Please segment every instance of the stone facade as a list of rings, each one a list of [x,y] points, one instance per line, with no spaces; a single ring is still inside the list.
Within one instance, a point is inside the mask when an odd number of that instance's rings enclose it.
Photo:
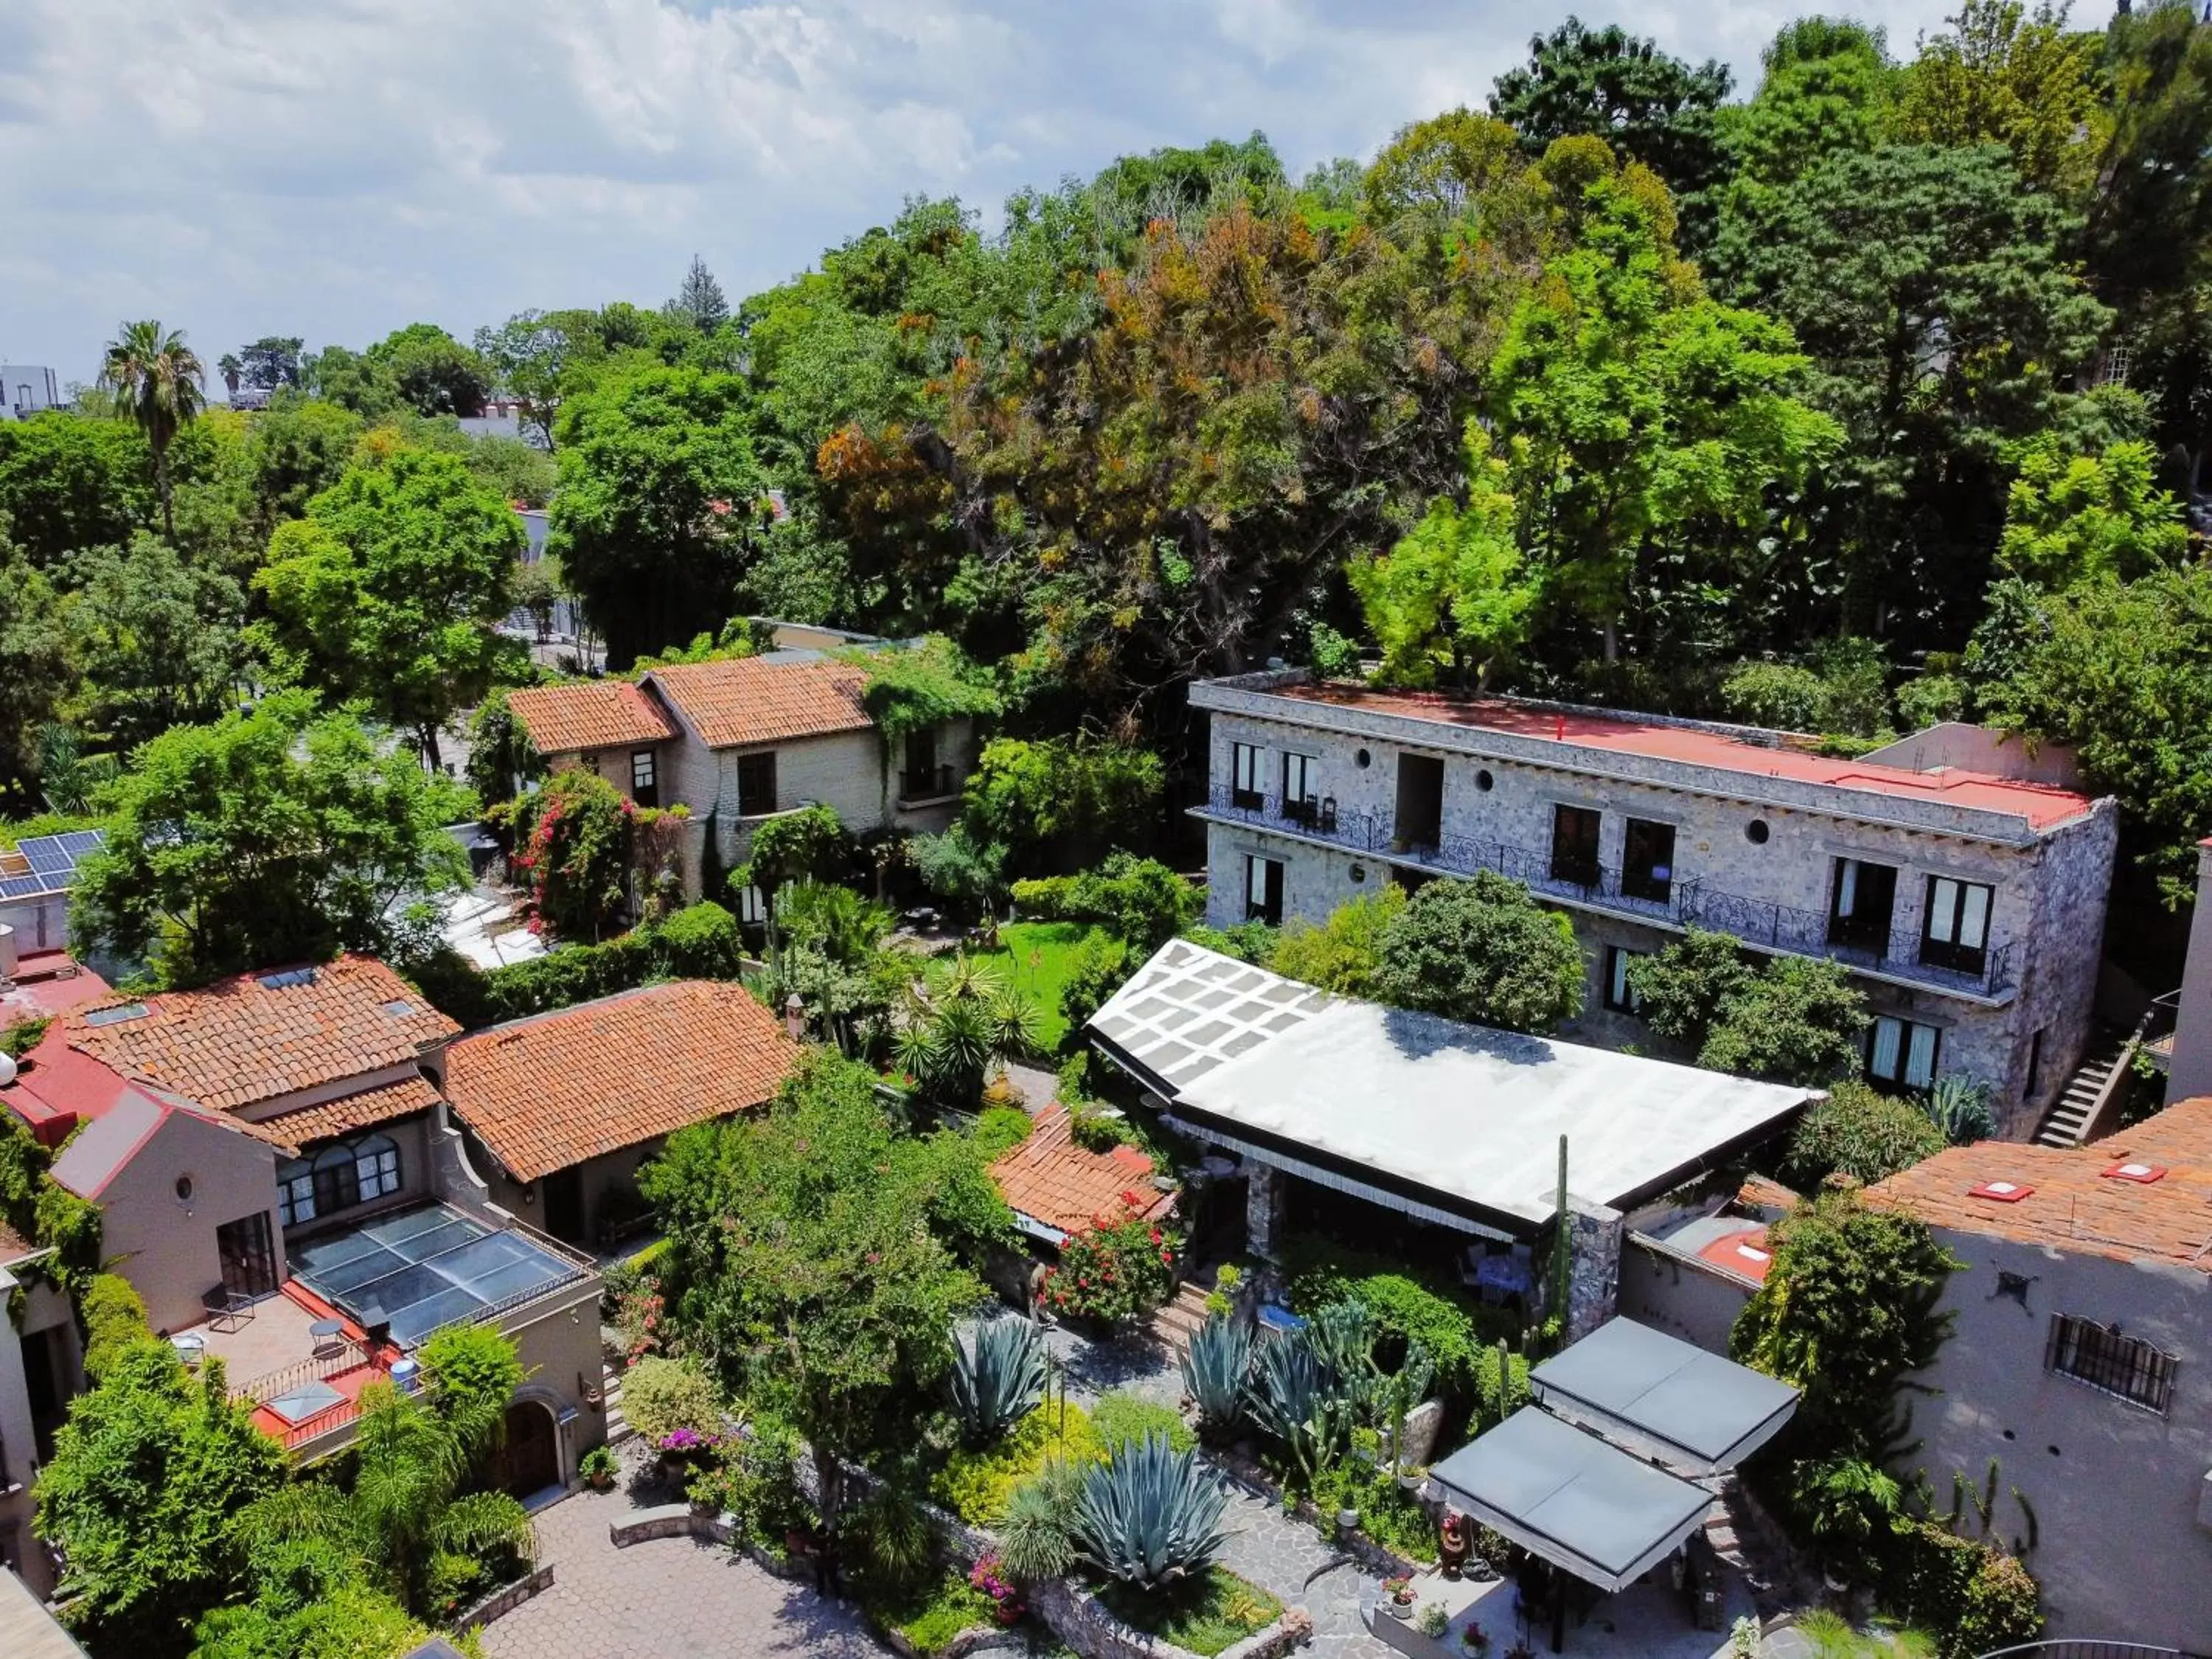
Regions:
[[[1497,869],[1522,880],[1572,917],[1589,966],[1583,1016],[1562,1034],[1583,1041],[1665,1052],[1638,1018],[1609,995],[1614,951],[1651,952],[1695,924],[1735,933],[1754,947],[1844,960],[1867,995],[1870,1011],[1935,1029],[1937,1070],[1985,1082],[2004,1132],[2025,1135],[2063,1089],[2087,1042],[2117,829],[2114,805],[2106,799],[2039,831],[2009,811],[1698,764],[1568,740],[1549,740],[1438,719],[1279,695],[1297,676],[1258,675],[1194,686],[1192,704],[1212,712],[1208,802],[1193,811],[1208,823],[1209,923],[1231,926],[1270,895],[1247,860],[1270,860],[1282,918],[1321,921],[1335,908],[1393,879]],[[1964,969],[1921,960],[1928,902],[1938,878],[1990,889],[1988,935],[1982,963]],[[1895,870],[1895,897],[1886,939],[1877,949],[1850,950],[1827,941],[1832,890],[1843,859]],[[1557,808],[1595,813],[1597,883],[1586,886],[1553,879],[1551,854]],[[1629,892],[1622,878],[1631,820],[1671,828],[1674,852],[1661,898]],[[1401,767],[1410,763],[1442,775],[1435,832],[1417,842],[1395,829]],[[1321,810],[1302,823],[1284,816],[1285,756],[1306,756],[1306,791]],[[1235,775],[1239,744],[1257,757],[1243,781]]]
[[[1570,1197],[1571,1248],[1565,1341],[1570,1344],[1594,1332],[1617,1312],[1626,1218],[1621,1212]]]

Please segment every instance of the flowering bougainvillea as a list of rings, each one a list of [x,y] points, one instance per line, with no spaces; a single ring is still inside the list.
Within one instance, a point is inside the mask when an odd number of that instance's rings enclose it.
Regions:
[[[1059,1266],[1046,1272],[1039,1292],[1039,1304],[1050,1313],[1110,1323],[1136,1317],[1159,1305],[1168,1294],[1181,1242],[1157,1223],[1123,1215],[1097,1217],[1091,1230],[1069,1238],[1061,1249]]]
[[[999,1556],[994,1553],[981,1556],[968,1576],[970,1586],[992,1600],[996,1618],[1002,1625],[1012,1626],[1020,1619],[1025,1608],[1018,1590],[1005,1571]]]

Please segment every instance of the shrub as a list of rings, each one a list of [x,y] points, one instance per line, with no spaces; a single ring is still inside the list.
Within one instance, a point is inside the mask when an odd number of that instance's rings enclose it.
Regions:
[[[1912,1518],[1896,1522],[1881,1564],[1880,1598],[1893,1613],[1938,1631],[1941,1659],[1966,1659],[2036,1638],[2045,1626],[2035,1582],[2019,1561],[1980,1541],[1960,1537],[1931,1521]]]
[[[1189,1448],[1177,1452],[1164,1436],[1154,1436],[1125,1447],[1107,1462],[1090,1471],[1072,1526],[1078,1555],[1106,1577],[1142,1590],[1170,1586],[1205,1569],[1226,1539],[1219,1525],[1230,1494]]]
[[[1164,771],[1158,757],[1146,750],[1086,737],[1030,741],[1001,736],[986,744],[964,787],[963,823],[974,838],[1013,848],[1024,867],[1067,867],[1097,848],[1139,844],[1149,836],[1164,787]]]
[[[1338,908],[1320,927],[1296,921],[1285,925],[1266,964],[1271,970],[1341,995],[1370,998],[1382,958],[1385,934],[1407,903],[1404,889],[1390,884],[1373,895],[1357,898]]]
[[[1849,1074],[1858,1066],[1860,1037],[1867,1021],[1865,999],[1840,963],[1786,956],[1775,958],[1737,991],[1724,1000],[1698,1057],[1701,1067],[1808,1086],[1823,1085]]]
[[[514,810],[515,845],[509,855],[509,867],[530,884],[533,914],[545,930],[559,938],[597,939],[625,900],[629,872],[633,807],[613,786],[596,774],[573,769],[558,772],[538,790],[516,801]]]
[[[1474,1401],[1486,1364],[1495,1364],[1487,1349],[1501,1338],[1516,1345],[1522,1333],[1520,1321],[1508,1311],[1484,1306],[1445,1273],[1420,1267],[1386,1255],[1340,1245],[1309,1233],[1287,1241],[1282,1250],[1290,1303],[1294,1310],[1308,1316],[1340,1300],[1358,1301],[1374,1316],[1378,1336],[1387,1349],[1419,1340],[1437,1364],[1439,1383],[1448,1394],[1464,1404]]]
[[[723,1426],[720,1403],[714,1382],[699,1367],[687,1361],[650,1355],[637,1361],[623,1376],[623,1401],[625,1416],[649,1443],[657,1447],[682,1429],[702,1437],[718,1437]]]
[[[1123,1447],[1155,1435],[1165,1437],[1176,1451],[1188,1450],[1197,1443],[1178,1410],[1118,1389],[1103,1395],[1090,1411],[1093,1431],[1100,1444],[1110,1456]]]
[[[1160,861],[1115,852],[1097,868],[1073,876],[1016,881],[1012,896],[1025,915],[1040,919],[1099,923],[1133,949],[1149,952],[1195,919],[1202,903],[1199,892],[1171,868]]]
[[[128,1280],[114,1273],[99,1273],[92,1279],[82,1300],[82,1314],[87,1334],[82,1364],[88,1376],[96,1382],[104,1376],[118,1357],[135,1344],[154,1340],[143,1301]]]
[[[1208,1659],[1273,1624],[1282,1614],[1282,1603],[1267,1591],[1216,1564],[1164,1593],[1142,1593],[1109,1584],[1100,1598],[1117,1617],[1134,1628],[1158,1636],[1176,1647]]]
[[[881,1623],[903,1637],[914,1652],[926,1659],[940,1652],[963,1632],[981,1626],[994,1626],[999,1623],[997,1601],[970,1583],[968,1575],[949,1571],[920,1598],[907,1598],[885,1607],[868,1609]]]
[[[1881,1093],[1861,1080],[1846,1080],[1835,1085],[1827,1099],[1815,1104],[1806,1114],[1792,1138],[1784,1167],[1784,1177],[1807,1192],[1817,1188],[1830,1175],[1839,1174],[1866,1185],[1919,1163],[1943,1148],[1946,1138],[1924,1111],[1907,1102]]]
[[[933,1484],[934,1494],[963,1521],[979,1526],[996,1526],[1006,1514],[1013,1493],[1055,1462],[1086,1468],[1102,1455],[1086,1413],[1079,1407],[1057,1402],[1029,1413],[1010,1436],[982,1451],[961,1449],[951,1452]]]
[[[1752,661],[1740,664],[1723,684],[1721,694],[1724,706],[1734,718],[1760,726],[1799,732],[1819,732],[1825,724],[1827,693],[1821,678],[1810,669],[1791,665]]]
[[[1060,992],[1059,1008],[1067,1024],[1070,1042],[1079,1040],[1079,1032],[1097,1009],[1121,987],[1137,964],[1131,963],[1129,947],[1119,939],[1095,933],[1079,946]]]
[[[1018,1581],[1030,1583],[1058,1577],[1067,1571],[1075,1556],[1071,1522],[1082,1491],[1085,1471],[1081,1466],[1062,1460],[1050,1463],[1011,1494],[999,1529],[1002,1565]]]
[[[1223,929],[1195,924],[1183,930],[1182,937],[1216,953],[1255,965],[1268,964],[1277,944],[1279,932],[1261,921],[1251,921]]]
[[[971,1135],[978,1154],[987,1164],[995,1162],[1029,1138],[1035,1126],[1027,1112],[1018,1106],[988,1105],[981,1113]]]
[[[967,1344],[957,1343],[948,1380],[953,1410],[966,1444],[980,1449],[995,1443],[1039,1404],[1047,1382],[1046,1352],[1039,1328],[1029,1319],[998,1319],[976,1325]]]
[[[1423,885],[1387,928],[1382,960],[1374,975],[1375,994],[1395,1006],[1512,1030],[1544,1033],[1581,1010],[1586,968],[1567,917],[1537,905],[1524,884],[1486,871],[1468,880],[1439,879]]]
[[[736,979],[742,969],[743,947],[739,924],[721,905],[704,901],[599,945],[564,945],[541,957],[482,972],[448,950],[410,965],[410,976],[430,1003],[468,1029],[476,1029],[611,995],[662,977]]]
[[[754,829],[748,849],[748,861],[727,878],[732,893],[754,885],[771,895],[789,882],[839,883],[852,872],[855,842],[833,807],[818,803],[765,820]]]
[[[1156,1222],[1127,1219],[1095,1225],[1063,1243],[1059,1265],[1048,1270],[1039,1291],[1040,1304],[1057,1314],[1110,1324],[1133,1318],[1161,1304],[1169,1292],[1178,1242]]]

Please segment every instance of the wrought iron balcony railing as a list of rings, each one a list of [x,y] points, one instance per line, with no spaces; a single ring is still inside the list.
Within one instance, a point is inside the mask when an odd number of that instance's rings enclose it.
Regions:
[[[1650,871],[1599,866],[1569,872],[1558,869],[1550,852],[1497,841],[1441,833],[1431,819],[1401,833],[1391,810],[1341,810],[1334,799],[1285,803],[1279,796],[1213,785],[1203,810],[1208,817],[1273,830],[1438,874],[1464,876],[1491,870],[1522,882],[1537,895],[1577,906],[1674,927],[1696,926],[1733,934],[1756,949],[1823,958],[1929,987],[1992,996],[2013,988],[2013,948],[2011,944],[1977,951],[1931,944],[1910,930],[1888,930],[1869,937],[1832,939],[1827,911],[1793,908],[1729,892],[1700,878],[1677,879]]]

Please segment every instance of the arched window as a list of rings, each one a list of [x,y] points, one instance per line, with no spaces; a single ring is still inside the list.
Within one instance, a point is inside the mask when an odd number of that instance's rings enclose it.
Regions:
[[[288,1227],[310,1221],[318,1215],[313,1171],[309,1164],[301,1158],[280,1163],[276,1173],[281,1223]]]
[[[402,1184],[399,1151],[392,1139],[379,1133],[354,1144],[358,1201],[365,1202],[400,1191]]]
[[[347,1145],[335,1144],[317,1153],[313,1166],[314,1206],[318,1214],[326,1216],[350,1207],[360,1202],[354,1150]]]

